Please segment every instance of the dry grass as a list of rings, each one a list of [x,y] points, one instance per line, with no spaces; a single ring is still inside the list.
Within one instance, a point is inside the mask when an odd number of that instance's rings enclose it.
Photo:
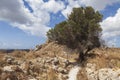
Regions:
[[[0,55],[0,65],[1,67],[7,64],[7,63],[4,59],[5,54],[3,53],[1,54]]]
[[[58,77],[56,72],[55,71],[55,70],[51,69],[53,68],[50,68],[47,74],[49,74],[47,76],[47,80],[58,80]]]
[[[106,59],[103,55],[103,57],[96,56],[95,58],[91,58],[87,60],[87,63],[95,63],[96,65],[97,70],[98,69],[108,67],[108,64]]]
[[[13,52],[9,54],[12,56],[18,58],[24,58],[26,56],[27,52],[25,51],[20,51],[16,50]]]
[[[77,75],[77,80],[88,80],[87,77],[86,73],[85,68],[84,68],[80,70]]]
[[[0,52],[0,61],[3,60],[3,59],[5,55],[6,54],[1,54]]]
[[[118,48],[110,48],[104,49],[98,48],[93,50],[95,55],[97,55],[93,58],[89,58],[88,61],[88,62],[95,63],[97,65],[98,69],[100,68],[107,67],[111,68],[115,67],[119,67],[120,69],[120,49]]]
[[[41,49],[35,52],[35,54],[36,54],[43,57],[46,56],[53,57],[57,56],[65,58],[67,58],[67,54],[70,55],[75,52],[73,51],[75,50],[72,50],[68,48],[64,45],[57,44],[56,42],[51,42],[51,43],[43,45]]]
[[[27,59],[33,59],[41,56],[39,55],[38,55],[33,52],[30,52],[26,54],[25,57]]]
[[[108,54],[109,65],[112,67],[119,67],[120,69],[120,50],[118,49],[113,49],[110,53],[110,50]]]

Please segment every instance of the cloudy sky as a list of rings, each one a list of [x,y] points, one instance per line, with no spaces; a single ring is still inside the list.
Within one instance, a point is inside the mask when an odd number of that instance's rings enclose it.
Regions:
[[[120,0],[0,0],[0,48],[6,49],[11,48],[21,49],[22,48],[34,48],[35,45],[44,43],[46,39],[46,32],[51,28],[55,26],[55,24],[67,19],[67,17],[71,12],[73,7],[90,6],[91,6],[96,10],[100,11],[100,13],[104,15],[103,20],[100,24],[103,29],[103,33],[102,38],[106,40],[106,43],[110,46],[115,45],[113,46],[120,47],[120,5]]]

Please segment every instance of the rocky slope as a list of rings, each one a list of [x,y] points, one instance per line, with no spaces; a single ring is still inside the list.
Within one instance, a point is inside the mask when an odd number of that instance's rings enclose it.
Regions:
[[[120,49],[115,49],[111,48],[105,49],[95,49],[88,54],[87,59],[85,62],[84,66],[83,66],[77,61],[76,60],[78,57],[77,51],[68,48],[64,45],[59,45],[55,42],[49,42],[51,43],[46,43],[42,45],[36,47],[36,49],[29,52],[20,51],[16,51],[10,54],[4,54],[0,53],[0,80],[120,80]]]

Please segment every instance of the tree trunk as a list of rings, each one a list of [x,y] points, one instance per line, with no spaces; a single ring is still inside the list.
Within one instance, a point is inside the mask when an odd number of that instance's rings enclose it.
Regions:
[[[83,62],[85,60],[85,56],[83,52],[80,52],[79,54],[79,58],[80,62]]]

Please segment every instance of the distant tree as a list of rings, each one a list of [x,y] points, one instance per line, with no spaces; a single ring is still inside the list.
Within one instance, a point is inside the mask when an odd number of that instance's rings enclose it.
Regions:
[[[52,41],[58,41],[58,43],[67,45],[67,46],[71,48],[76,49],[79,51],[79,57],[80,61],[84,61],[86,56],[85,55],[91,50],[96,47],[100,47],[101,45],[100,38],[102,29],[101,28],[99,22],[103,21],[102,20],[102,15],[97,11],[96,11],[91,7],[82,7],[80,8],[73,8],[73,10],[70,15],[69,15],[67,20],[62,22],[58,24],[53,28],[48,31],[47,34],[49,40]]]

